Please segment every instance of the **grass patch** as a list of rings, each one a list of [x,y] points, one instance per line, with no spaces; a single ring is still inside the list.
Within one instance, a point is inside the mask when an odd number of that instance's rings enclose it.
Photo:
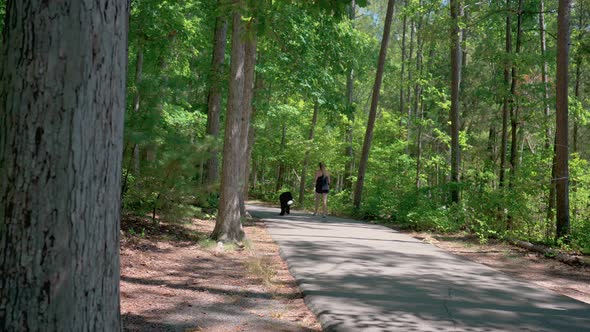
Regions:
[[[250,275],[259,279],[266,285],[272,285],[272,280],[277,275],[277,271],[272,262],[270,258],[262,257],[255,257],[257,256],[249,258],[246,262],[246,268]]]

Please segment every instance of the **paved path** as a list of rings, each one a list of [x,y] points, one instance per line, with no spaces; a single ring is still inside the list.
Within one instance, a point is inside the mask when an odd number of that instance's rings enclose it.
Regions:
[[[445,252],[432,245],[384,227],[336,217],[324,219],[295,211],[291,216],[277,216],[280,209],[249,205],[248,210],[254,216],[267,221],[269,232],[281,248],[281,253],[304,294],[309,307],[318,317],[325,331],[470,331],[474,332],[485,331],[590,331],[590,305],[560,295],[514,279],[504,273]]]

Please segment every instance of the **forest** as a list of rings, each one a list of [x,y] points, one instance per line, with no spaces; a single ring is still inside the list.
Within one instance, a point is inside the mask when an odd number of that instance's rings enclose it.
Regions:
[[[313,207],[313,175],[319,161],[326,163],[334,186],[329,198],[329,212],[394,223],[417,229],[442,232],[469,231],[482,238],[513,236],[527,241],[556,244],[567,249],[590,251],[590,174],[588,164],[588,105],[586,80],[590,40],[588,33],[589,1],[574,1],[571,9],[568,94],[569,186],[568,230],[557,236],[555,174],[557,37],[557,0],[461,1],[456,18],[449,14],[449,1],[425,0],[374,1],[347,4],[341,1],[254,1],[240,5],[241,31],[234,28],[236,7],[223,1],[139,1],[131,2],[127,104],[123,166],[123,202],[125,211],[158,215],[173,219],[195,214],[214,218],[223,198],[221,164],[228,141],[226,112],[232,112],[232,72],[234,36],[238,30],[242,42],[255,49],[244,55],[246,66],[255,66],[255,73],[250,75],[251,94],[242,96],[247,126],[242,128],[243,139],[233,143],[246,149],[240,160],[247,174],[232,180],[233,186],[244,185],[243,196],[274,202],[282,191],[293,191],[298,208]],[[452,134],[452,33],[453,21],[458,29],[460,83],[456,108],[456,139]],[[383,64],[379,74],[378,61],[384,44]],[[390,22],[385,22],[388,4],[391,8]],[[382,82],[374,94],[378,74]],[[460,159],[453,159],[453,150],[460,152]],[[387,43],[381,43],[388,28]]]
[[[590,0],[215,0],[117,0],[71,1],[0,1],[2,32],[0,77],[0,330],[120,330],[120,260],[121,218],[150,218],[152,223],[182,224],[191,218],[211,220],[213,231],[207,236],[216,243],[243,243],[247,201],[254,199],[277,205],[280,192],[292,191],[296,210],[311,210],[314,204],[314,173],[322,162],[330,173],[329,215],[351,217],[414,230],[475,235],[482,245],[489,240],[522,240],[578,254],[590,255],[590,174],[588,72],[590,53]]]

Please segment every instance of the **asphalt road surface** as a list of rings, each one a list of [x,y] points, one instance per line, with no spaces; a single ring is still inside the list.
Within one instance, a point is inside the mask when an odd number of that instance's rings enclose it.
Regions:
[[[314,216],[296,211],[287,216],[279,216],[280,209],[248,204],[247,209],[255,217],[266,220],[271,237],[280,245],[281,253],[304,294],[306,303],[319,319],[324,331],[434,331],[438,332],[453,331],[529,331],[542,332],[590,331],[590,305],[512,278],[504,273],[446,252],[432,245],[384,227],[343,218]]]

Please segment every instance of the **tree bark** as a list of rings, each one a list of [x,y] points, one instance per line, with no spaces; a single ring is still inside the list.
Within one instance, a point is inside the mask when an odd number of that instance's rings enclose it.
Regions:
[[[376,114],[379,98],[380,87],[382,82],[384,67],[387,51],[395,2],[395,0],[388,0],[387,10],[384,27],[383,37],[382,39],[375,80],[373,89],[371,105],[369,113],[368,122],[362,150],[353,203],[355,208],[360,208],[364,181],[372,139],[376,116]]]
[[[309,164],[309,158],[310,152],[308,149],[305,154],[305,157],[301,175],[299,193],[299,200],[300,204],[303,204],[305,195],[305,188],[306,176],[307,168]],[[319,102],[316,100],[314,104],[314,110],[308,138],[308,144],[311,145],[313,144],[314,134],[319,112]]]
[[[9,0],[7,4],[7,17],[0,56],[0,233],[0,331],[120,331],[119,280],[119,244],[121,176],[127,57],[128,5],[126,1],[97,0],[93,2]]]
[[[406,41],[407,19],[407,15],[404,11],[403,15],[402,30],[401,53],[401,57],[400,84],[400,113],[401,117],[400,118],[400,122],[405,112],[405,96],[404,91],[405,73],[406,51]],[[408,6],[407,0],[404,0],[404,7]]]
[[[224,15],[220,14],[216,19],[213,46],[213,52],[211,69],[210,74],[210,84],[208,98],[207,135],[217,139],[219,135],[220,127],[221,99],[221,86],[223,71],[223,67],[227,34],[227,21]],[[206,170],[206,183],[213,184],[218,180],[218,152],[217,148],[213,148],[210,157],[207,161]],[[221,2],[218,0],[218,8]],[[215,140],[215,147],[217,144],[217,140]]]
[[[462,54],[461,49],[461,44],[460,31],[458,22],[460,9],[458,0],[451,0],[450,4],[452,24],[451,33],[451,97],[450,119],[451,125],[451,183],[455,184],[451,189],[451,202],[458,203],[460,199],[460,192],[458,186],[460,179],[460,158],[461,154],[459,142],[459,130],[460,126],[459,111],[461,70],[462,63],[461,58]]]
[[[509,187],[513,187],[518,166],[518,151],[519,109],[518,87],[519,83],[518,78],[518,68],[514,61],[512,63],[512,73],[510,113],[511,125],[511,140],[510,163],[510,171],[511,169]],[[522,12],[523,0],[519,0],[517,14],[517,29],[515,55],[520,54],[522,34]]]
[[[568,160],[569,156],[568,147],[568,78],[569,44],[570,36],[569,32],[570,18],[570,10],[571,0],[560,0],[558,8],[558,29],[557,52],[557,69],[556,74],[557,78],[556,95],[556,144],[556,193],[557,197],[556,206],[556,238],[562,238],[569,235],[570,222],[569,217],[569,193],[568,189],[569,179]]]
[[[281,158],[279,161],[279,166],[276,185],[275,192],[278,192],[282,187],[284,182],[285,172],[285,166],[284,162],[282,158],[283,158],[286,142],[286,125],[284,122],[282,125],[282,131],[280,147],[280,154]]]
[[[506,19],[506,31],[505,46],[506,54],[508,59],[504,65],[504,81],[505,87],[502,112],[502,132],[500,154],[500,165],[499,186],[502,187],[505,185],[506,163],[508,140],[508,135],[509,101],[508,87],[510,80],[510,72],[512,47],[511,24],[511,17],[510,0],[506,0],[506,10],[507,14]]]
[[[232,23],[232,44],[228,103],[226,114],[221,186],[219,209],[215,227],[211,235],[212,239],[223,242],[241,242],[245,236],[242,226],[239,203],[240,189],[240,170],[241,144],[240,140],[241,120],[243,114],[244,79],[245,47],[242,37],[243,26],[241,14],[242,1],[236,0],[234,4],[234,9]]]
[[[246,217],[245,200],[247,199],[248,185],[248,166],[249,162],[248,150],[251,143],[250,138],[251,116],[252,118],[255,74],[257,39],[256,33],[257,27],[257,18],[251,18],[246,27],[245,55],[244,82],[244,96],[243,105],[244,109],[241,124],[241,163],[240,167],[241,169],[240,212],[242,217]]]
[[[551,129],[550,120],[549,91],[549,87],[547,75],[548,71],[548,65],[546,57],[546,38],[545,23],[544,10],[545,12],[544,4],[544,0],[540,0],[540,4],[539,23],[541,43],[541,55],[543,60],[542,69],[542,80],[544,92],[543,97],[545,121],[545,149],[549,150],[551,143]]]
[[[140,109],[140,96],[141,98],[140,90],[140,86],[142,81],[143,65],[143,58],[144,60],[143,52],[143,48],[140,46],[138,50],[136,61],[136,65],[135,82],[136,90],[134,99],[133,108],[134,113],[138,113]],[[133,149],[133,166],[134,174],[137,178],[140,174],[140,148],[138,143],[135,143]]]
[[[347,125],[345,137],[346,142],[345,155],[349,164],[345,166],[344,173],[343,189],[352,189],[352,179],[351,179],[355,166],[353,143],[353,132],[355,116],[354,101],[354,68],[351,66],[348,70],[347,76],[346,95],[346,103],[349,123]],[[354,27],[354,21],[356,18],[356,9],[355,0],[352,0],[349,10],[349,18],[353,27]]]

